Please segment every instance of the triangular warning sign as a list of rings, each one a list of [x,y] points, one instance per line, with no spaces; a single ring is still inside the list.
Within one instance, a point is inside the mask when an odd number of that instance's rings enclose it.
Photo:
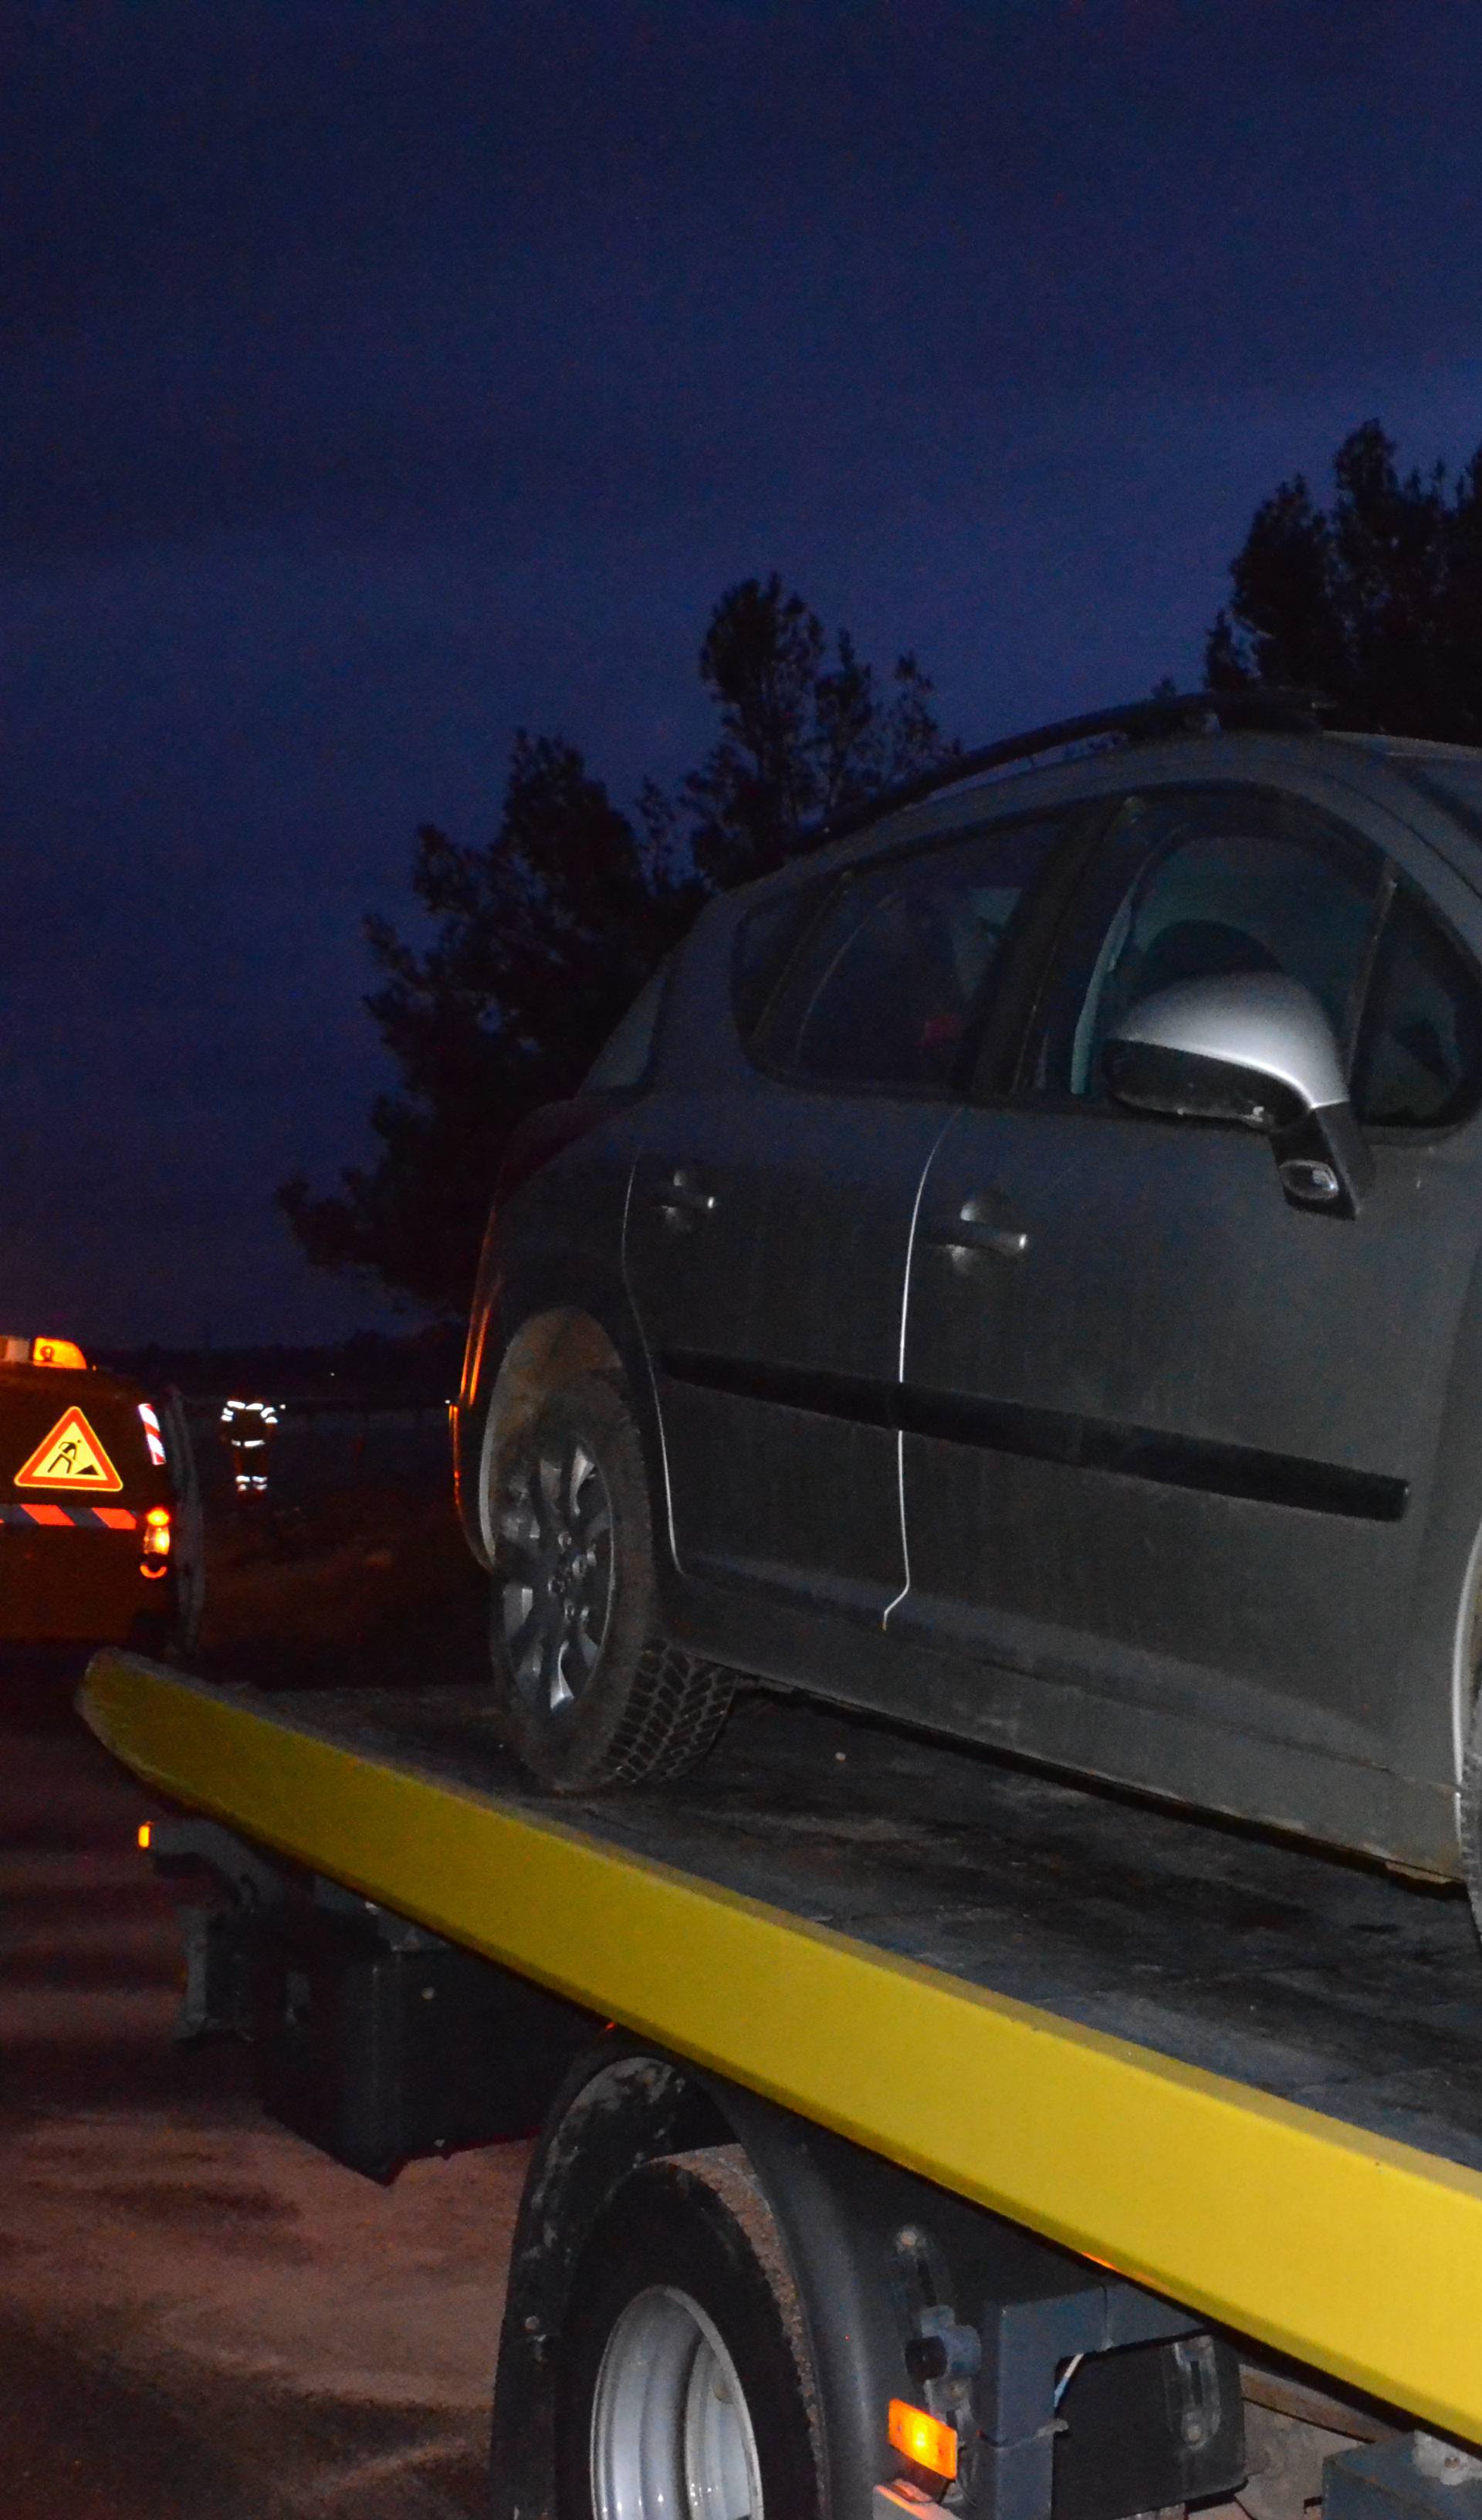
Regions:
[[[16,1486],[48,1489],[85,1490],[95,1494],[118,1492],[123,1482],[80,1410],[74,1406],[69,1408],[15,1475]]]

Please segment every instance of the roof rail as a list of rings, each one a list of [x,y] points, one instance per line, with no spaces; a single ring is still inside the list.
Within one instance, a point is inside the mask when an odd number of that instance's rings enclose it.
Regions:
[[[1340,714],[1337,703],[1316,691],[1270,685],[1253,685],[1228,690],[1163,695],[1063,720],[953,756],[880,793],[837,821],[817,826],[807,840],[810,846],[838,840],[941,790],[987,772],[1102,737],[1120,737],[1128,744],[1179,736],[1236,730],[1299,733],[1316,731]]]

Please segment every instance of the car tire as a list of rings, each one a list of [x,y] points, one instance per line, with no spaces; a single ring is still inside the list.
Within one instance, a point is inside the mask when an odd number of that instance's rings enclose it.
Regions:
[[[816,2410],[818,2398],[802,2313],[779,2231],[740,2146],[724,2146],[651,2162],[621,2182],[590,2235],[575,2273],[561,2340],[557,2387],[557,2520],[662,2520],[687,2512],[745,2513],[749,2520],[822,2520],[826,2502]]]
[[[553,1393],[500,1460],[490,1519],[494,1538],[490,1644],[497,1699],[508,1742],[529,1773],[551,1792],[582,1794],[672,1778],[703,1758],[722,1729],[735,1689],[734,1674],[668,1644],[659,1632],[651,1523],[642,1441],[621,1390],[605,1375],[589,1375]]]
[[[1473,1917],[1478,1933],[1482,1937],[1482,1688],[1474,1695],[1468,1736],[1464,1755],[1460,1799],[1460,1835],[1464,1873]]]

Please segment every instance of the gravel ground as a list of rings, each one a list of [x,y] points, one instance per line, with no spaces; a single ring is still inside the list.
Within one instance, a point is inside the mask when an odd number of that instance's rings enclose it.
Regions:
[[[70,1713],[71,1679],[12,1673],[0,1677],[0,2458],[11,2520],[456,2520],[482,2508],[487,2416],[507,2255],[526,2148],[508,2146],[412,2166],[387,2189],[355,2178],[261,2118],[251,2094],[247,2052],[232,2046],[181,2051],[169,2040],[179,1982],[173,1906],[133,1846],[145,1800]],[[476,1599],[441,1527],[395,1507],[340,1506],[334,1530],[227,1535],[205,1659],[273,1659],[284,1673],[415,1668],[420,1635],[429,1676],[477,1642]],[[439,1563],[448,1582],[427,1603]]]

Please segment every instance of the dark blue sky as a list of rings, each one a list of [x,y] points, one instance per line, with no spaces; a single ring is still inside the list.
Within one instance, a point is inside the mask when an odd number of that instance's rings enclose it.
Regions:
[[[310,1337],[387,1318],[373,1296],[307,1270],[270,1207],[272,1186],[295,1168],[321,1183],[366,1149],[365,1111],[384,1073],[365,1012],[361,912],[401,906],[415,824],[487,832],[516,726],[569,734],[617,788],[681,773],[708,740],[694,657],[711,603],[738,576],[775,567],[883,662],[910,645],[937,681],[945,721],[971,740],[1197,674],[1202,638],[1256,500],[1298,466],[1320,476],[1349,428],[1378,413],[1412,460],[1467,456],[1482,435],[1482,56],[1471,0],[1004,0],[998,5],[498,5],[498,0],[60,1],[0,9],[5,329],[0,621],[7,686],[0,929],[8,1051],[0,1114],[0,1325],[96,1338]]]

